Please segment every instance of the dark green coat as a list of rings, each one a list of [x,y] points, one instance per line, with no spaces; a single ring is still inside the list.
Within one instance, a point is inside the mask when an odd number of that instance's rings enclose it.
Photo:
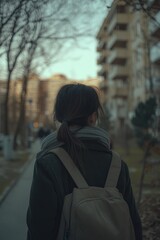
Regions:
[[[44,157],[40,157],[37,155],[34,171],[33,179],[30,196],[30,200],[28,209],[27,216],[28,233],[27,240],[55,240],[57,233],[63,204],[63,200],[65,195],[71,193],[75,185],[72,179],[60,161],[57,156],[52,153],[47,153]],[[112,153],[100,144],[93,141],[85,141],[86,150],[79,153],[80,158],[83,166],[81,170],[88,184],[92,186],[103,187],[105,183],[112,157]],[[121,170],[118,182],[117,187],[122,194],[127,203],[129,207],[130,212],[136,236],[136,240],[141,240],[142,238],[141,222],[137,211],[133,194],[127,165],[123,160],[122,163]],[[123,215],[122,220],[123,222]]]

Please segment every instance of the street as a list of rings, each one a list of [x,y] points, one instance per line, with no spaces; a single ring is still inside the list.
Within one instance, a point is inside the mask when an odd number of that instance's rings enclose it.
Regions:
[[[32,159],[20,178],[16,184],[7,196],[0,206],[0,239],[3,240],[25,240],[26,238],[26,233],[27,229],[26,222],[26,213],[28,205],[30,188],[32,180],[33,170],[35,155],[38,151],[40,147],[40,143],[37,141],[33,144],[32,149],[31,157]]]

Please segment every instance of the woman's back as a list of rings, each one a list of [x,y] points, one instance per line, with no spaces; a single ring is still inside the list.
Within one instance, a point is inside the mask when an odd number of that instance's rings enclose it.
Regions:
[[[55,119],[61,123],[61,124],[58,130],[47,137],[42,144],[42,151],[37,155],[37,159],[35,166],[34,174],[27,217],[28,229],[28,240],[44,240],[56,239],[59,226],[63,203],[65,196],[73,191],[75,184],[71,177],[56,155],[48,151],[61,145],[69,154],[90,186],[104,187],[106,179],[112,159],[112,153],[110,149],[110,145],[108,135],[105,131],[95,126],[100,112],[102,110],[96,90],[90,87],[79,84],[70,84],[61,88],[57,96],[55,107]],[[122,161],[120,174],[117,187],[122,194],[124,199],[128,205],[136,236],[136,240],[141,240],[142,238],[140,218],[137,211],[133,194],[127,165]]]

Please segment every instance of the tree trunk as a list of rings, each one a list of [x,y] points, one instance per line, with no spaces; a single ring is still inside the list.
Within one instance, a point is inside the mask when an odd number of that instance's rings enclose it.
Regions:
[[[20,131],[23,125],[25,113],[24,104],[24,102],[21,102],[20,111],[19,117],[18,119],[16,128],[13,140],[13,146],[14,150],[16,150],[18,145],[17,144],[17,139]]]
[[[5,160],[11,160],[13,156],[13,151],[12,153],[13,148],[12,143],[12,139],[10,135],[9,134],[9,99],[10,89],[11,73],[13,72],[9,71],[8,75],[7,84],[6,94],[4,104],[4,145],[3,149],[4,157]]]
[[[20,109],[19,118],[17,124],[16,130],[15,131],[13,143],[14,147],[15,150],[17,147],[17,138],[20,132],[23,134],[25,130],[23,131],[23,127],[25,129],[25,121],[26,105],[27,87],[31,64],[32,64],[33,57],[37,46],[38,45],[34,43],[29,49],[28,51],[29,53],[27,61],[25,68],[25,72],[24,74],[22,90],[21,94]],[[21,130],[22,129],[22,132]]]
[[[4,104],[4,135],[9,135],[9,122],[8,118],[9,108],[9,102],[10,86],[11,76],[11,72],[9,72],[7,82],[7,86],[5,99]]]
[[[25,76],[23,81],[23,85],[21,94],[20,109],[19,117],[17,123],[16,129],[14,134],[13,143],[13,148],[16,149],[17,149],[17,139],[19,134],[23,127],[24,128],[25,128],[24,123],[25,123],[25,119],[26,105],[25,107],[26,100],[27,90],[28,76]]]
[[[151,147],[150,142],[146,147],[146,149],[145,149],[142,161],[142,167],[140,179],[139,185],[139,189],[137,202],[137,206],[139,207],[141,200],[142,196],[143,186],[145,174],[145,170],[148,154],[149,156],[150,149]]]

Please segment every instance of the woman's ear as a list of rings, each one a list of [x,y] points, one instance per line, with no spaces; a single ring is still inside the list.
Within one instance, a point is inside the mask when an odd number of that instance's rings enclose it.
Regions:
[[[91,126],[95,126],[97,121],[97,114],[98,113],[94,112],[88,117],[88,125]]]

